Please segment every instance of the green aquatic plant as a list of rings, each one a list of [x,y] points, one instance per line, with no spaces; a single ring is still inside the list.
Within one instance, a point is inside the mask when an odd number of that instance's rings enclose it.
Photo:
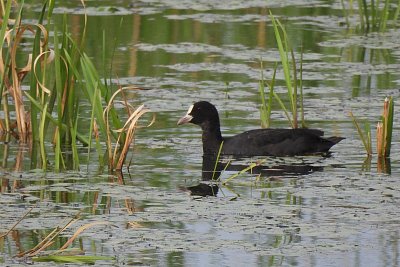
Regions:
[[[260,63],[261,68],[260,72],[259,91],[261,100],[260,113],[261,127],[264,128],[269,128],[271,124],[272,101],[274,97],[274,90],[275,80],[276,76],[277,64],[275,64],[273,75],[270,83],[267,83],[268,82],[264,79],[263,70],[263,65],[261,60]],[[269,89],[268,100],[268,105],[266,101],[265,91],[265,87],[266,83],[267,85]]]
[[[300,105],[301,123],[303,127],[305,126],[304,115],[303,102],[302,77],[302,63],[303,59],[301,54],[299,71],[300,73],[298,78],[297,64],[292,47],[291,47],[285,28],[278,19],[275,18],[270,11],[270,16],[272,21],[275,37],[279,52],[284,75],[288,98],[291,106],[287,109],[284,103],[276,92],[270,89],[275,98],[284,112],[292,128],[299,128],[298,115]],[[299,88],[300,92],[298,93]],[[291,113],[291,116],[288,114]]]
[[[31,168],[49,169],[48,162],[54,162],[51,166],[54,170],[67,169],[78,169],[80,165],[80,159],[78,149],[78,142],[88,147],[88,163],[90,159],[90,151],[94,130],[96,126],[96,148],[99,155],[100,165],[103,165],[101,140],[106,140],[108,154],[113,154],[114,158],[107,157],[110,169],[122,169],[129,148],[132,144],[139,117],[150,111],[140,106],[136,111],[126,100],[122,100],[127,108],[125,114],[119,114],[113,103],[109,103],[115,90],[107,81],[102,79],[92,61],[84,52],[87,24],[87,16],[85,12],[79,40],[75,40],[71,36],[65,14],[61,29],[51,22],[55,1],[49,0],[44,2],[37,23],[31,24],[23,24],[21,17],[23,13],[24,1],[18,3],[14,1],[18,11],[13,20],[9,19],[11,15],[11,1],[7,1],[7,5],[2,4],[4,17],[0,34],[2,44],[0,51],[0,101],[2,105],[4,117],[0,121],[0,129],[2,134],[13,134],[22,143],[28,143],[31,147]],[[31,54],[20,48],[21,39],[28,34],[34,35]],[[89,104],[91,110],[89,127],[81,127],[88,123],[82,119],[80,107],[82,103]],[[30,77],[29,83],[29,90],[21,90],[25,77]],[[111,143],[117,143],[118,152],[111,153]],[[16,62],[27,62],[25,67],[19,67]],[[53,151],[49,151],[48,142],[53,142]],[[119,118],[125,116],[129,117],[126,122]],[[49,154],[54,155],[54,161],[49,160]],[[85,2],[81,0],[81,4],[85,10]],[[103,49],[103,61],[105,61],[105,53]],[[103,116],[107,109],[107,119]],[[13,25],[12,29],[7,27]]]
[[[391,21],[396,22],[398,18],[400,11],[400,1],[396,0],[397,8],[392,12],[391,6],[394,1],[384,0],[385,1],[377,0],[370,1],[362,0],[357,0],[358,13],[360,28],[363,32],[376,31],[381,32],[386,31],[388,22]],[[355,1],[349,1],[349,5],[347,9],[343,0],[341,0],[342,7],[347,26],[350,27],[350,23],[349,16],[353,14],[353,5]]]
[[[364,125],[365,132],[363,132],[363,131],[359,125],[357,118],[355,117],[351,111],[350,110],[349,114],[355,127],[356,127],[358,133],[361,141],[362,141],[363,145],[368,156],[371,156],[372,154],[372,148],[371,135],[371,131],[369,123],[367,121]]]
[[[106,256],[101,256],[79,255],[49,255],[47,256],[42,256],[34,257],[31,259],[35,262],[49,262],[64,263],[68,263],[73,264],[71,263],[82,264],[88,264],[93,265],[98,261],[103,261],[112,260],[116,259],[114,257]]]
[[[214,166],[211,180],[214,181],[216,173],[217,173],[217,170],[220,159],[223,146],[224,142],[223,140],[221,143],[216,157]],[[217,178],[219,178],[218,176]]]
[[[266,162],[266,159],[262,159],[255,162],[250,164],[250,165],[234,174],[227,178],[222,184],[225,185],[242,174],[252,170],[254,168],[261,165]]]
[[[386,158],[390,157],[391,145],[393,126],[394,106],[393,97],[386,97],[384,103],[383,112],[381,118],[381,122],[378,122],[376,132],[377,148],[376,152],[379,158]],[[358,121],[351,111],[348,116],[350,116],[362,142],[366,151],[368,156],[370,156],[374,153],[372,151],[371,132],[370,125],[367,121],[365,124],[365,132],[362,131],[359,125]]]
[[[84,252],[81,248],[77,249],[68,249],[79,236],[81,233],[90,228],[100,225],[109,225],[109,222],[103,221],[96,221],[80,226],[68,240],[62,245],[61,245],[55,250],[44,253],[44,251],[58,243],[55,238],[59,238],[70,227],[79,220],[79,213],[63,225],[58,226],[53,230],[32,248],[19,253],[16,257],[28,257],[37,262],[47,262],[51,261],[56,262],[88,264],[94,264],[98,260],[113,260],[113,257],[97,256],[84,256],[80,255]],[[4,237],[10,233],[35,207],[35,206],[28,210],[22,218],[5,234],[0,237]]]

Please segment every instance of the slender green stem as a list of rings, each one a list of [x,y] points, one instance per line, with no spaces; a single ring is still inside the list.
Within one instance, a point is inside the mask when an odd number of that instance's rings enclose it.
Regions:
[[[303,92],[303,45],[301,50],[300,65],[300,75],[299,79],[300,95],[300,103],[301,121],[302,127],[305,128],[306,126],[304,112],[304,106],[303,99],[304,101]]]
[[[274,96],[274,87],[276,79],[276,74],[278,63],[276,63],[274,67],[274,70],[271,82],[268,86],[269,86],[269,92],[268,103],[267,116],[268,120],[268,124],[267,129],[271,124],[271,117],[272,107],[272,103]]]
[[[217,156],[214,167],[212,177],[213,182],[214,180],[214,179],[216,172],[219,161],[223,146],[224,142],[225,141],[222,141],[219,148]]]
[[[352,119],[353,123],[355,126],[358,132],[360,138],[368,155],[372,155],[372,150],[370,134],[370,129],[368,132],[369,126],[365,126],[367,127],[367,139],[364,135],[355,117],[352,112],[349,112],[349,114]]]
[[[261,127],[264,128],[268,128],[269,126],[269,119],[267,115],[268,114],[267,110],[267,106],[265,98],[265,82],[263,72],[264,68],[263,67],[262,59],[260,59],[260,68],[261,66],[260,72],[259,89],[260,96],[261,100],[260,114],[261,122]]]
[[[262,164],[267,161],[264,159],[257,162],[251,164],[247,167],[240,171],[232,175],[223,182],[224,185],[228,183],[233,179],[246,172],[253,169],[253,168]]]
[[[298,128],[298,112],[297,105],[298,107],[297,98],[297,82],[298,84],[297,75],[297,68],[293,50],[291,50],[292,61],[293,73],[294,80],[293,85],[293,92],[291,98],[292,109],[292,113],[294,128]]]

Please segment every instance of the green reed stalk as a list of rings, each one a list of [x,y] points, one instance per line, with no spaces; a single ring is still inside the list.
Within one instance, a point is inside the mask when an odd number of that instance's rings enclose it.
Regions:
[[[38,118],[40,110],[32,103],[30,105],[30,115],[32,146],[31,161],[31,165],[34,169],[37,165],[38,152],[43,153],[43,147],[41,147],[39,151],[38,146],[39,141],[40,137],[39,130],[39,123]],[[38,26],[36,31],[35,38],[33,43],[32,58],[35,59],[40,55],[41,37],[42,32]],[[35,75],[31,75],[30,82],[30,88],[29,93],[31,97],[36,98],[36,89],[37,81]],[[43,22],[44,15],[46,8],[46,4],[44,4],[42,10],[41,14],[39,15],[38,24],[40,26]],[[41,70],[39,67],[36,72],[39,77],[41,76]],[[32,60],[31,70],[35,70],[34,60]],[[42,158],[42,166],[44,160],[47,160]],[[46,128],[46,125],[42,125],[43,128]]]
[[[260,73],[259,88],[260,98],[261,100],[260,113],[261,127],[264,128],[268,128],[269,126],[268,109],[265,98],[265,82],[264,78],[263,71],[264,70],[262,61],[260,59],[260,66],[261,68]]]
[[[400,0],[397,2],[397,7],[394,13],[393,17],[393,21],[397,21],[399,17],[400,11]]]
[[[100,131],[105,134],[107,133],[106,125],[103,119],[103,103],[101,97],[107,93],[104,85],[102,84],[95,67],[94,66],[89,57],[85,54],[83,54],[81,60],[81,70],[83,75],[82,77],[86,83],[84,93],[87,98],[92,106],[95,118],[99,126]],[[97,93],[98,89],[100,92],[100,94]],[[90,136],[93,133],[89,133]]]
[[[389,0],[385,0],[384,7],[382,11],[381,12],[379,19],[379,23],[378,28],[379,26],[379,31],[382,32],[386,30],[387,21],[389,18],[389,8],[390,2]]]
[[[58,122],[57,121],[52,115],[52,114],[47,111],[44,110],[44,106],[43,106],[35,99],[31,97],[29,93],[24,92],[25,96],[29,99],[29,101],[33,103],[40,111],[45,113],[47,119],[53,123],[55,125],[57,125]],[[77,132],[77,139],[85,145],[89,144],[88,143],[88,139],[84,135],[79,132]],[[66,131],[68,130],[68,126],[66,124],[62,124],[62,129]]]
[[[304,105],[303,86],[303,47],[302,45],[300,60],[300,74],[299,80],[300,94],[300,98],[299,100],[300,104],[300,108],[301,124],[303,128],[307,128],[306,127],[304,112]]]
[[[278,65],[278,63],[276,63],[274,67],[274,70],[272,78],[270,83],[268,84],[267,84],[269,88],[268,108],[267,111],[268,125],[267,129],[271,124],[271,117],[272,107],[272,103],[274,96],[274,87],[276,79],[276,73]]]
[[[363,8],[363,4],[362,0],[357,0],[358,6],[358,12],[360,21],[361,29],[365,30],[365,22]]]
[[[5,39],[5,35],[7,28],[11,11],[11,7],[12,1],[7,1],[5,9],[6,10],[2,9],[3,12],[2,17],[2,25],[0,31],[0,47],[3,47]],[[0,95],[0,100],[2,96],[3,95]],[[4,6],[3,0],[2,2],[3,6]],[[1,77],[2,79],[2,83],[3,81],[3,77]]]
[[[370,127],[368,123],[365,124],[366,136],[365,136],[358,123],[356,118],[350,110],[349,114],[352,119],[353,123],[356,128],[360,138],[363,144],[365,149],[368,156],[370,156],[372,155],[371,132]]]
[[[260,111],[261,128],[269,128],[271,124],[272,101],[274,97],[274,89],[276,74],[277,64],[275,64],[273,76],[270,84],[267,83],[264,78],[263,71],[263,65],[261,60],[260,63],[261,69],[260,73],[259,90],[261,102]],[[265,84],[267,84],[269,88],[268,104],[266,103],[265,96]]]
[[[253,168],[262,164],[267,161],[265,160],[267,159],[263,159],[251,164],[247,167],[240,171],[232,175],[223,182],[223,186],[224,185],[228,183],[233,179],[246,172],[253,169]]]
[[[219,148],[216,160],[215,159],[215,163],[213,171],[212,178],[211,180],[214,181],[214,179],[217,168],[220,158],[224,142],[225,141],[222,141]]]
[[[82,78],[85,82],[85,88],[84,93],[86,97],[92,105],[92,115],[93,119],[91,122],[92,126],[95,119],[100,135],[107,138],[108,161],[111,169],[115,168],[114,164],[115,156],[111,153],[112,149],[112,139],[117,141],[121,149],[125,146],[127,140],[125,132],[122,132],[117,136],[116,132],[109,130],[110,128],[115,129],[120,129],[124,127],[118,116],[114,107],[108,109],[107,121],[104,117],[103,103],[109,103],[110,98],[107,87],[102,83],[95,67],[87,55],[83,54],[81,61],[81,70],[83,74]],[[89,132],[89,139],[91,140],[90,136],[93,132]],[[110,118],[110,122],[108,121],[108,114]],[[98,151],[100,156],[101,151]]]
[[[297,78],[297,66],[293,50],[290,46],[287,34],[284,27],[277,18],[276,20],[270,11],[270,15],[274,29],[275,36],[277,43],[282,65],[287,89],[287,93],[290,101],[290,109],[292,114],[292,118],[290,118],[288,110],[275,92],[274,91],[274,95],[278,101],[284,111],[287,118],[292,128],[298,128],[298,84],[299,82]],[[303,101],[303,97],[302,82],[300,81],[300,89],[301,97],[300,95],[301,107],[301,115],[304,125]],[[300,74],[300,78],[302,78],[302,63],[301,61]],[[302,62],[302,56],[301,59]]]
[[[341,0],[341,4],[343,13],[343,15],[345,18],[347,27],[350,27],[349,16],[349,11],[348,13],[345,5],[344,0]],[[351,3],[350,4],[351,6]]]
[[[72,264],[91,265],[95,265],[97,260],[98,261],[111,261],[115,260],[115,257],[105,256],[101,256],[81,255],[77,256],[71,255],[47,255],[43,256],[38,256],[32,257],[32,261],[35,262],[50,262],[64,264],[68,264],[68,263]]]
[[[64,146],[70,144],[70,148],[72,153],[72,164],[73,169],[79,169],[79,153],[76,145],[79,134],[78,127],[80,98],[76,91],[75,81],[79,78],[78,73],[80,52],[74,41],[70,37],[67,27],[67,19],[64,15],[63,26],[63,32],[62,44],[60,52],[61,65],[65,68],[60,68],[61,80],[59,84],[61,86],[58,97],[57,105],[59,116],[59,126],[63,123],[68,126],[66,131],[60,132],[60,136],[63,140],[62,143]],[[66,58],[71,54],[73,58],[69,62]],[[82,32],[86,32],[86,24],[85,22]],[[80,41],[84,43],[84,40]]]
[[[296,114],[295,107],[295,103],[293,97],[293,90],[291,77],[290,70],[288,55],[289,50],[288,45],[286,33],[282,25],[279,21],[275,19],[270,11],[270,15],[274,28],[275,37],[277,42],[279,52],[284,73],[288,96],[290,101],[291,110]],[[295,128],[296,123],[295,121],[295,117],[293,117],[293,121],[291,124],[292,128]],[[282,31],[283,37],[283,41],[281,36],[280,31]]]
[[[62,100],[63,91],[62,80],[63,80],[61,70],[61,58],[59,46],[58,31],[56,26],[54,26],[54,46],[55,58],[54,62],[55,66],[55,90],[53,90],[52,95],[57,95],[57,129],[55,139],[55,160],[54,167],[57,172],[60,168],[60,162],[62,155],[61,147],[63,131],[62,126],[63,119]]]
[[[379,31],[382,32],[386,30],[387,23],[389,19],[389,9],[391,4],[389,0],[385,0],[383,4],[380,0],[371,0],[368,5],[367,0],[358,0],[359,13],[360,25],[362,30],[367,32],[371,29],[375,31]],[[400,11],[400,1],[398,1],[398,6],[394,13],[392,20],[396,22]],[[380,6],[384,6],[381,9]]]
[[[359,7],[362,13],[361,14],[360,19],[362,22],[362,28],[364,29],[367,31],[369,31],[370,27],[370,23],[368,10],[368,6],[366,0],[359,0]],[[365,24],[363,23],[364,21],[363,17],[364,19],[365,17]],[[365,29],[364,27],[364,25],[366,25]],[[361,1],[361,6],[360,4]]]
[[[1,47],[3,47],[4,41],[5,31],[6,33],[9,18],[11,11],[12,1],[7,1],[6,4],[5,9],[2,9],[3,12],[2,17],[2,24],[0,32],[0,41]],[[4,3],[3,0],[2,1],[2,7],[4,7]]]
[[[71,145],[73,162],[73,165],[77,166],[78,158],[76,155],[78,154],[75,141],[78,136],[76,125],[77,125],[79,118],[80,93],[77,90],[77,84],[80,78],[80,66],[81,48],[77,46],[74,40],[70,36],[67,23],[67,18],[65,15],[63,20],[62,43],[60,54],[64,68],[61,68],[61,73],[62,81],[60,84],[62,86],[58,96],[57,103],[58,112],[60,117],[60,122],[68,126],[68,128],[60,135],[63,139],[62,143],[65,145]],[[81,43],[84,43],[84,33],[86,30],[87,25],[85,21],[83,25]]]
[[[377,4],[375,6],[375,0],[370,0],[371,18],[371,24],[374,29],[377,24],[377,20],[379,7],[379,0],[377,0]]]
[[[291,48],[290,52],[291,52],[292,61],[293,75],[294,79],[293,86],[293,91],[291,100],[292,108],[292,113],[294,125],[294,128],[298,128],[298,113],[297,88],[297,66],[293,51]]]
[[[53,12],[55,5],[55,1],[57,0],[48,0],[48,8],[47,17],[48,27],[50,24]]]
[[[79,154],[77,146],[78,125],[78,116],[74,122],[74,123],[70,129],[71,135],[71,146],[73,161],[72,160],[73,165],[73,169],[79,169]],[[77,109],[77,114],[79,114],[79,105]]]
[[[39,130],[39,135],[40,153],[42,161],[42,169],[46,170],[47,168],[47,160],[45,146],[45,132],[44,125],[47,108],[48,104],[46,103],[45,103],[40,121]]]
[[[0,104],[1,104],[3,100],[3,109],[4,113],[5,125],[2,125],[2,123],[0,120],[0,130],[5,131],[9,131],[10,129],[9,114],[8,102],[6,97],[4,102],[3,99],[3,94],[5,86],[5,78],[7,75],[8,69],[9,63],[8,65],[9,59],[9,53],[7,53],[6,59],[5,61],[6,63],[3,70],[0,73]],[[4,7],[4,3],[2,0],[3,22],[0,31],[0,47],[3,48],[5,39],[4,39],[8,24],[9,18],[11,11],[11,7],[12,1],[7,1],[5,8]],[[2,48],[1,51],[2,53]]]
[[[89,140],[87,160],[87,167],[89,167],[90,161],[90,153],[92,146],[92,137],[94,133],[94,127],[96,123],[95,116],[95,107],[96,106],[92,105],[91,114],[89,134]],[[98,138],[96,138],[97,146],[96,145],[98,155],[100,156],[102,154],[101,147],[98,146]],[[94,95],[95,93],[95,98],[99,97],[100,91],[96,86],[95,90]],[[98,137],[98,134],[97,135]]]

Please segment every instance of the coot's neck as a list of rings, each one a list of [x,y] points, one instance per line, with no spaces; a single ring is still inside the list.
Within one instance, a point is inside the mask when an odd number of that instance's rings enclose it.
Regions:
[[[204,122],[200,125],[202,129],[203,154],[208,155],[213,154],[217,154],[218,152],[223,139],[221,134],[219,120],[217,121],[219,122],[214,121],[212,122],[208,121]]]

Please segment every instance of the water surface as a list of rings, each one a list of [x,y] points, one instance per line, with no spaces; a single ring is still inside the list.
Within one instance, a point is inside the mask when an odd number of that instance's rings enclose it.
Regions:
[[[34,209],[0,245],[0,261],[8,266],[18,266],[21,262],[13,256],[34,246],[55,227],[64,224],[81,210],[81,219],[56,242],[62,244],[82,224],[102,221],[110,223],[90,228],[81,234],[80,242],[74,242],[74,247],[80,247],[89,255],[114,256],[114,261],[98,261],[96,265],[218,266],[396,266],[400,263],[398,206],[400,201],[399,166],[399,116],[395,116],[390,168],[381,169],[374,155],[370,164],[365,165],[365,152],[348,115],[349,110],[374,125],[380,118],[384,97],[388,96],[399,97],[399,32],[395,23],[384,33],[362,33],[356,29],[359,22],[356,12],[349,17],[351,26],[347,28],[340,1],[172,1],[99,1],[87,3],[88,23],[87,51],[101,70],[101,41],[104,29],[107,38],[107,64],[113,64],[111,74],[114,83],[139,86],[146,89],[130,94],[133,105],[143,103],[157,113],[157,120],[153,127],[139,131],[131,156],[131,165],[123,171],[123,176],[105,174],[94,161],[87,166],[83,155],[81,172],[46,173],[30,169],[29,148],[18,146],[16,141],[1,143],[3,163],[0,200],[1,232],[6,231],[31,207],[37,203]],[[274,63],[280,61],[269,16],[270,10],[284,23],[297,58],[303,46],[303,76],[305,115],[309,127],[324,129],[327,136],[338,135],[347,138],[332,149],[332,157],[267,158],[263,166],[263,174],[245,173],[225,185],[220,185],[217,196],[200,198],[189,195],[182,189],[202,183],[202,158],[200,129],[194,126],[176,126],[177,121],[194,101],[210,100],[219,108],[223,134],[228,135],[259,127],[259,109],[258,80],[260,76],[260,58],[264,66],[264,77],[271,79]],[[78,37],[82,26],[84,10],[74,1],[64,1],[55,8],[56,23],[61,23],[63,14],[67,14],[72,32]],[[278,104],[274,102],[273,127],[289,127]],[[41,8],[40,4],[30,4],[25,13],[28,22],[35,21]],[[308,172],[270,172],[278,166],[304,166]],[[278,66],[276,91],[284,97],[285,89],[282,68]],[[237,168],[247,166],[260,158],[252,158],[233,162]],[[239,170],[227,170],[220,177],[223,182]]]

